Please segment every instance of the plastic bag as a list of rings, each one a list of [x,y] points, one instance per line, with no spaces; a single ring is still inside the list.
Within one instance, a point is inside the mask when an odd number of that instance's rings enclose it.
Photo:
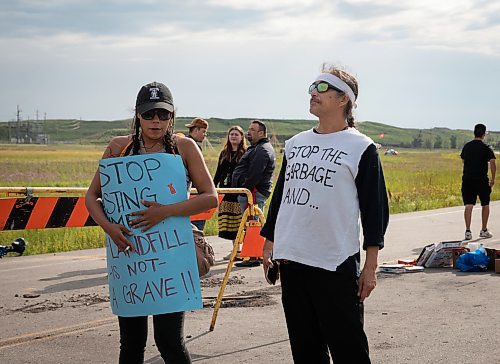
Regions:
[[[465,253],[459,256],[456,262],[456,266],[460,271],[465,272],[471,272],[486,271],[488,267],[490,259],[487,255],[485,250],[482,246],[474,251]]]

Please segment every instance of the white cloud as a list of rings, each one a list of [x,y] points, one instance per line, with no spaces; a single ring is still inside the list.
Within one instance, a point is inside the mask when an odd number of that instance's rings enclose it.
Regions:
[[[305,40],[309,41],[333,39],[337,40],[348,39],[386,44],[397,44],[403,42],[415,47],[427,47],[469,52],[500,55],[500,2],[486,2],[480,7],[475,6],[475,2],[467,0],[447,1],[423,0],[401,2],[388,0],[389,1],[339,1],[330,3],[321,1],[297,1],[289,7],[285,7],[286,1],[266,2],[213,0],[211,4],[228,6],[242,10],[249,9],[265,10],[266,15],[258,26],[261,31],[260,35],[289,40]],[[259,35],[252,26],[239,31],[238,33]],[[496,19],[492,14],[499,14]]]
[[[268,11],[286,9],[293,9],[298,7],[300,8],[320,5],[322,2],[318,0],[279,0],[265,1],[243,0],[234,1],[232,0],[207,0],[207,5],[224,7],[236,9],[241,10],[257,10]]]
[[[281,0],[260,2],[251,0],[211,0],[203,3],[188,1],[181,6],[173,2],[157,2],[143,3],[107,1],[90,3],[95,9],[83,7],[81,2],[75,1],[51,0],[53,1],[25,1],[11,7],[3,4],[4,20],[3,32],[13,38],[23,38],[38,37],[49,44],[58,39],[64,48],[73,35],[79,42],[85,33],[95,41],[114,47],[136,47],[138,43],[146,46],[158,42],[202,39],[212,41],[222,41],[258,39],[281,39],[285,41],[310,41],[347,40],[380,44],[399,44],[404,43],[408,46],[455,50],[468,52],[500,55],[500,2],[484,1],[477,7],[477,1],[467,0],[446,1],[424,0],[397,1],[391,0],[348,0],[329,2],[318,0]],[[16,16],[24,18],[23,26],[17,25]],[[26,10],[31,6],[39,10],[31,13]],[[43,11],[51,7],[52,12]],[[161,15],[165,14],[163,23]]]
[[[500,14],[500,3],[493,1],[367,0],[331,1],[314,0],[238,1],[227,0],[193,1],[88,1],[18,1],[16,8],[4,2],[0,7],[0,67],[8,71],[0,86],[0,120],[9,120],[18,102],[26,110],[43,109],[51,117],[116,118],[129,117],[138,86],[153,80],[165,81],[172,88],[181,115],[231,117],[309,118],[306,88],[324,60],[346,65],[359,76],[361,87],[358,115],[365,119],[422,126],[429,117],[443,123],[461,121],[465,128],[472,118],[493,118],[496,112],[494,95],[500,76]],[[68,81],[75,85],[74,96],[62,105],[55,100]],[[464,80],[470,89],[482,92],[461,92]],[[18,21],[27,14],[31,17],[28,23]],[[110,94],[108,85],[120,86]]]

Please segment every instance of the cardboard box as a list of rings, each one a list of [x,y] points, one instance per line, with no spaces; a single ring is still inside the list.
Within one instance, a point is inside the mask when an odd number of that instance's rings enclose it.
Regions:
[[[452,265],[453,269],[457,269],[456,266],[456,262],[459,256],[469,251],[469,249],[465,247],[460,247],[458,248],[452,248]]]
[[[405,266],[404,268],[406,273],[424,272],[424,267],[420,266],[413,265],[411,266]]]
[[[439,267],[451,267],[453,263],[453,249],[463,247],[463,241],[449,241],[447,242],[441,242],[437,244],[431,254],[426,261],[424,265],[426,267],[434,268]]]
[[[424,266],[427,260],[434,250],[435,246],[435,244],[433,243],[424,247],[421,252],[419,256],[416,261],[416,265],[419,266]]]
[[[495,273],[500,273],[500,259],[496,259],[495,262]]]
[[[495,264],[497,259],[500,259],[500,250],[489,248],[485,248],[487,256],[490,258],[490,262],[488,266],[488,270],[495,271]]]
[[[405,265],[403,264],[383,264],[379,266],[379,271],[385,273],[392,273],[396,274],[405,273]]]

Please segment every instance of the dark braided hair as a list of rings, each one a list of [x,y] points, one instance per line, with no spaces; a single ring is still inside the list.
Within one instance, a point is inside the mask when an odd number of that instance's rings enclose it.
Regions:
[[[358,83],[355,77],[346,71],[338,67],[333,65],[323,64],[322,72],[332,74],[338,77],[346,83],[350,87],[354,94],[356,99],[358,98]],[[346,120],[349,127],[355,128],[355,119],[353,113],[354,106],[350,98],[344,110],[344,116]]]
[[[141,132],[140,119],[135,115],[132,122],[133,133],[132,134],[132,155],[138,155],[140,150],[140,144],[142,137]],[[164,146],[166,152],[170,154],[176,154],[176,147],[172,137],[174,128],[175,120],[174,114],[172,112],[172,121],[167,129],[163,138],[163,142]]]

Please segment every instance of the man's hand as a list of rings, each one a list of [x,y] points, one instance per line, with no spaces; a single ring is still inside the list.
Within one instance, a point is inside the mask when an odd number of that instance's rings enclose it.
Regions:
[[[361,302],[365,302],[364,301],[371,293],[376,286],[377,282],[376,274],[378,255],[379,246],[368,246],[366,250],[366,254],[364,267],[361,273],[359,280],[359,286],[358,295]]]
[[[263,250],[263,263],[264,275],[267,282],[267,270],[268,268],[273,266],[273,264],[271,260],[273,247],[273,242],[267,239],[266,239],[264,243]],[[270,284],[272,283],[268,281],[269,285]]]
[[[362,271],[359,280],[359,287],[358,294],[360,302],[364,302],[365,298],[369,297],[369,296],[377,284],[376,269],[368,268],[365,266]]]

